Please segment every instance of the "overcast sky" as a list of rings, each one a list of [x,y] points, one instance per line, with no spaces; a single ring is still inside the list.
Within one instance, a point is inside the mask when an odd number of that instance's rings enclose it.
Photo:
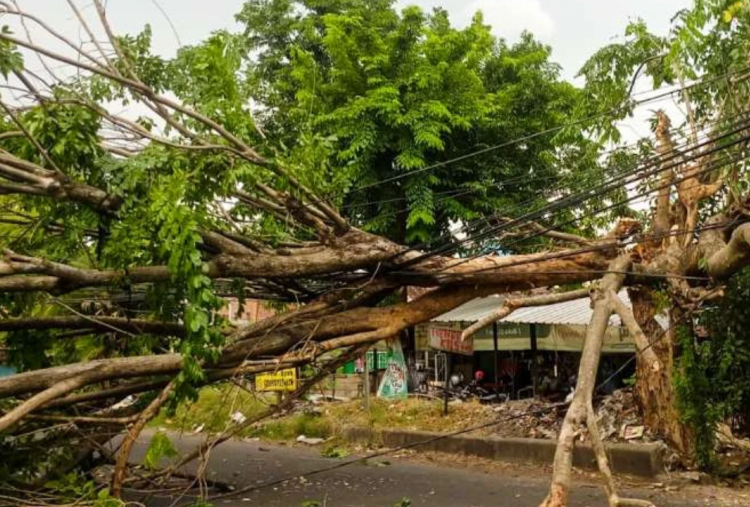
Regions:
[[[399,5],[417,4],[427,9],[440,5],[449,11],[455,23],[465,25],[478,9],[484,12],[486,21],[494,27],[495,33],[512,41],[526,28],[553,47],[554,59],[563,65],[564,76],[570,80],[592,52],[622,34],[629,19],[642,17],[655,32],[664,33],[668,28],[670,18],[680,9],[690,6],[691,0],[398,0]],[[137,32],[148,22],[155,30],[154,42],[157,51],[167,57],[179,46],[166,17],[170,19],[183,44],[195,43],[206,37],[212,30],[236,27],[233,17],[241,8],[243,0],[107,0],[109,17],[117,32]],[[74,26],[74,19],[65,0],[20,0],[21,6],[41,15],[57,28]],[[76,0],[78,5],[92,13],[91,1]]]
[[[670,20],[678,10],[689,7],[693,0],[397,0],[399,7],[416,4],[428,10],[440,5],[448,10],[454,23],[460,26],[466,25],[476,11],[481,10],[496,34],[513,42],[523,30],[528,30],[553,48],[553,60],[562,65],[564,79],[572,80],[582,65],[596,50],[613,41],[620,40],[628,21],[641,17],[653,31],[663,35],[669,28]],[[153,44],[156,52],[167,57],[172,56],[179,46],[178,41],[186,45],[198,43],[213,31],[220,29],[238,30],[240,26],[234,21],[234,16],[241,8],[244,0],[106,0],[108,17],[116,33],[138,33],[147,22],[154,28]],[[76,19],[65,0],[18,0],[21,7],[38,15],[59,31],[76,40],[86,39]],[[647,120],[652,114],[653,103],[637,109],[633,118],[621,122],[624,140],[629,142],[650,134]],[[88,0],[74,0],[86,17],[92,20],[92,26],[98,27],[93,3]],[[657,106],[665,109],[674,120],[684,115],[670,100]],[[36,40],[49,48],[60,47],[58,42],[35,31]],[[636,93],[648,88],[648,83],[642,82],[636,86]],[[35,59],[28,55],[28,63],[34,68]],[[8,20],[17,32],[20,28],[12,20]]]

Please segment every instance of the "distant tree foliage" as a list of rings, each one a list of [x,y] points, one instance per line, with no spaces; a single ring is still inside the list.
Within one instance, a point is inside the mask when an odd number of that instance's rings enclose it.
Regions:
[[[414,6],[399,12],[392,0],[301,0],[247,1],[238,18],[244,25],[249,62],[247,74],[263,127],[278,144],[279,157],[308,168],[310,182],[339,204],[352,222],[401,242],[425,242],[445,231],[451,222],[465,221],[503,210],[512,216],[534,208],[582,181],[596,181],[602,174],[596,159],[597,147],[579,134],[539,134],[571,122],[581,94],[576,88],[560,79],[560,67],[551,61],[551,50],[526,32],[515,45],[495,37],[479,12],[464,30],[453,27],[444,8],[427,13]],[[506,143],[502,148],[432,169],[436,164]]]

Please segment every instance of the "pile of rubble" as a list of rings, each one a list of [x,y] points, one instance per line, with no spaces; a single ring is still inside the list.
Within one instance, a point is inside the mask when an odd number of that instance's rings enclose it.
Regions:
[[[556,439],[562,424],[566,410],[565,406],[552,408],[554,404],[535,399],[509,401],[491,408],[500,416],[507,419],[507,422],[497,427],[495,432],[496,436],[549,439]],[[636,406],[632,389],[627,388],[616,391],[612,394],[600,400],[597,406],[598,423],[604,440],[612,442],[654,442],[658,441],[645,427]]]
[[[551,439],[556,439],[565,414],[565,408],[551,408],[551,403],[536,399],[526,399],[522,400],[512,400],[492,407],[493,411],[506,422],[495,427],[493,432],[496,436],[507,437]]]
[[[661,441],[652,435],[645,427],[642,419],[638,411],[633,391],[630,387],[615,391],[610,395],[601,400],[597,407],[598,425],[604,441],[620,442],[625,441],[654,442]]]

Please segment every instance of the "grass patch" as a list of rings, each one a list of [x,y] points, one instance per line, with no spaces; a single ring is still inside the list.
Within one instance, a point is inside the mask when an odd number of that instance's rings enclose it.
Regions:
[[[249,432],[248,436],[258,437],[263,439],[277,441],[291,441],[296,439],[299,435],[303,435],[314,438],[327,438],[333,435],[333,428],[330,420],[324,416],[320,416],[300,413],[269,421]]]
[[[327,409],[328,417],[340,425],[366,426],[375,429],[402,429],[420,431],[447,432],[463,429],[469,426],[489,420],[492,416],[487,407],[475,402],[468,402],[451,406],[447,416],[443,415],[443,401],[417,398],[410,398],[402,400],[371,399],[369,413],[363,410],[361,401],[356,401],[329,405]]]
[[[174,430],[190,432],[201,426],[204,433],[219,433],[233,425],[232,415],[239,412],[248,419],[258,415],[276,402],[276,396],[272,394],[254,394],[232,383],[224,383],[200,389],[198,399],[194,402],[181,405],[174,414],[170,415],[163,411],[151,422],[151,426],[164,427]],[[243,437],[257,437],[268,440],[279,441],[293,441],[301,434],[310,437],[327,438],[332,435],[332,426],[329,419],[323,416],[304,413],[297,413],[279,418],[271,418],[243,430],[238,436]]]
[[[188,432],[193,431],[196,427],[203,426],[203,431],[211,433],[217,433],[222,431],[232,424],[231,416],[236,412],[241,412],[245,417],[250,418],[259,414],[275,401],[274,397],[253,394],[232,383],[222,383],[200,389],[198,399],[194,402],[182,404],[172,416],[163,411],[152,421],[152,425],[160,426]]]
[[[238,437],[257,437],[265,440],[293,442],[300,435],[315,438],[331,439],[325,445],[337,445],[344,442],[340,437],[344,426],[364,426],[376,429],[401,429],[440,432],[451,432],[490,420],[494,415],[479,403],[471,402],[451,406],[448,416],[443,416],[443,401],[422,399],[388,400],[372,398],[369,411],[363,410],[361,400],[339,403],[326,403],[317,406],[322,413],[317,414],[298,412],[281,417],[267,419],[242,431]],[[277,401],[274,394],[253,394],[232,383],[224,383],[200,389],[198,401],[180,406],[175,414],[169,417],[164,411],[153,421],[151,425],[189,432],[201,426],[203,432],[218,433],[233,425],[231,415],[238,411],[248,418],[255,416]]]

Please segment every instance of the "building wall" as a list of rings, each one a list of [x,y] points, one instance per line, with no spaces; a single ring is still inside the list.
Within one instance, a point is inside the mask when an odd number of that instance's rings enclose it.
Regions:
[[[254,323],[263,320],[276,314],[276,311],[263,301],[255,299],[249,299],[245,300],[240,313],[240,301],[236,298],[226,298],[227,303],[225,307],[221,309],[219,313],[226,318],[233,324],[243,324]]]

